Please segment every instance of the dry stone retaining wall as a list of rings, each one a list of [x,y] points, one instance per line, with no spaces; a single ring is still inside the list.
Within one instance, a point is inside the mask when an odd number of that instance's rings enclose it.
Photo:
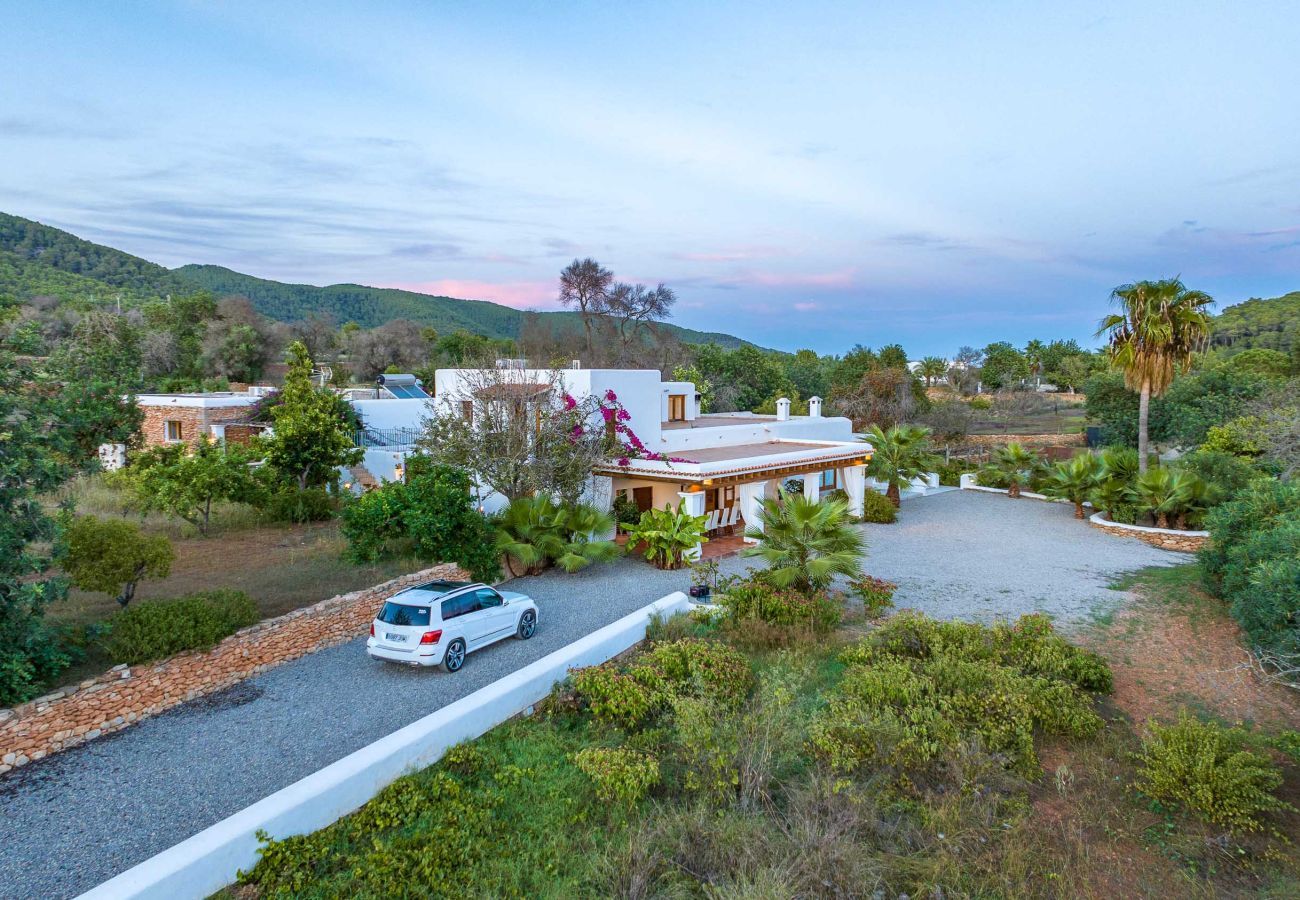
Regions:
[[[131,667],[120,665],[97,677],[58,690],[11,709],[0,710],[0,774],[48,755],[121,729],[187,701],[227,688],[245,679],[312,652],[352,640],[366,632],[382,601],[399,589],[428,580],[468,577],[454,565],[440,565],[366,589],[338,596],[236,632],[210,650],[183,653],[152,663]]]
[[[1014,442],[1027,447],[1087,447],[1086,434],[1078,433],[1076,434],[997,434],[969,435],[961,440],[965,443],[982,446],[1001,446]]]
[[[1150,528],[1142,526],[1132,526],[1111,522],[1101,512],[1090,517],[1089,521],[1094,526],[1110,533],[1131,538],[1135,537],[1153,546],[1167,550],[1192,553],[1197,552],[1205,546],[1209,539],[1208,533],[1201,531],[1179,531],[1171,529]]]

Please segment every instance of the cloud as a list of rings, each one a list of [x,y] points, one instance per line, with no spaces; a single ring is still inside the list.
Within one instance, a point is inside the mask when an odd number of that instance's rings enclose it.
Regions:
[[[130,135],[127,130],[115,125],[78,123],[72,124],[44,118],[16,116],[0,118],[0,139],[70,139],[83,140],[87,139],[116,140],[124,139]]]
[[[800,312],[809,312],[817,310],[821,308],[821,304],[814,301],[801,301],[793,304],[793,309]]]
[[[416,292],[463,299],[486,300],[520,309],[561,309],[555,298],[556,289],[554,281],[528,281],[498,282],[470,279],[438,279],[418,282],[391,282],[380,285]]]
[[[449,243],[417,243],[396,247],[391,251],[391,255],[398,257],[418,259],[449,259],[458,258],[464,255],[462,249],[457,245]]]

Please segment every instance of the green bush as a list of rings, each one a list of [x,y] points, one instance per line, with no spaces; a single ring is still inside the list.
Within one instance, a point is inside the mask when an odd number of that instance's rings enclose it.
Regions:
[[[1208,588],[1228,603],[1231,614],[1256,645],[1283,652],[1293,652],[1300,648],[1300,561],[1300,483],[1265,480],[1252,482],[1236,499],[1210,510],[1206,523],[1211,540],[1199,555]]]
[[[347,503],[343,506],[341,531],[349,542],[347,557],[356,562],[369,562],[411,552],[428,561],[440,563],[456,563],[469,572],[474,579],[490,583],[500,575],[500,557],[494,546],[495,538],[490,523],[474,508],[468,474],[450,467],[430,464],[422,456],[409,458],[406,482],[390,482]]]
[[[583,669],[574,674],[574,686],[598,721],[631,731],[643,727],[664,711],[676,696],[701,697],[730,708],[739,704],[753,687],[754,676],[746,657],[734,649],[715,641],[684,639],[655,645],[624,670],[611,663]]]
[[[869,523],[887,524],[895,522],[897,517],[897,509],[885,495],[869,488],[864,491],[862,520]]]
[[[572,756],[573,763],[593,781],[598,798],[604,802],[633,805],[639,802],[660,779],[659,761],[651,755],[624,748],[606,748],[594,747],[579,751]]]
[[[220,589],[188,595],[172,600],[144,601],[124,610],[111,618],[107,646],[110,657],[117,663],[136,664],[158,659],[186,651],[208,649],[229,635],[260,620],[260,614],[253,600],[241,591]]]
[[[776,588],[758,575],[724,585],[716,602],[726,610],[728,623],[741,628],[754,621],[783,629],[795,629],[817,635],[827,634],[840,624],[842,617],[842,605],[823,590],[806,594],[793,590]]]
[[[944,486],[960,487],[960,478],[962,474],[974,471],[973,465],[969,461],[957,459],[937,466],[935,470],[939,476],[940,484]]]
[[[1037,772],[1034,733],[1086,735],[1101,727],[1090,692],[1110,689],[1110,672],[1102,658],[1068,644],[1054,632],[1044,616],[1026,616],[1013,626],[936,621],[911,612],[889,619],[866,640],[840,655],[848,670],[831,695],[830,704],[814,721],[811,743],[817,753],[835,770],[850,772],[880,766],[919,775],[972,740],[1005,759],[1007,767],[1028,776]]]
[[[1237,831],[1255,831],[1263,828],[1263,816],[1268,813],[1293,808],[1272,793],[1283,783],[1281,773],[1264,755],[1245,749],[1246,733],[1240,729],[1223,727],[1213,722],[1202,723],[1183,712],[1176,724],[1165,727],[1153,722],[1148,723],[1149,734],[1136,757],[1140,769],[1134,786],[1144,794],[1162,802],[1180,805],[1204,820]]]

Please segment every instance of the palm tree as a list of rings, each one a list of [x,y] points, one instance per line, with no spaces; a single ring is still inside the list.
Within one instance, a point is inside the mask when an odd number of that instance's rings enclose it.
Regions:
[[[933,356],[927,356],[920,361],[919,374],[924,377],[927,388],[932,386],[935,379],[944,377],[948,370],[948,361],[942,358]]]
[[[892,426],[887,431],[873,425],[861,438],[873,445],[873,454],[866,468],[866,473],[876,480],[887,484],[886,495],[897,508],[901,505],[901,489],[938,465],[938,457],[929,450],[930,429],[924,426],[903,424]]]
[[[811,501],[801,495],[794,495],[782,502],[772,499],[763,500],[761,512],[762,529],[755,527],[748,530],[745,536],[758,540],[759,544],[745,549],[741,554],[761,558],[768,565],[768,576],[775,586],[807,593],[827,588],[836,574],[852,577],[859,575],[861,558],[865,550],[865,539],[852,524],[847,503],[842,500]]]
[[[505,557],[507,569],[512,576],[540,574],[547,566],[554,564],[572,573],[593,563],[615,558],[621,551],[614,541],[595,539],[596,535],[606,533],[613,527],[612,516],[589,505],[579,504],[571,506],[559,505],[545,495],[514,499],[495,519],[496,530],[495,547]]]
[[[1051,471],[1044,493],[1050,497],[1068,500],[1074,504],[1076,518],[1085,519],[1084,504],[1090,497],[1097,484],[1102,472],[1101,462],[1089,452],[1076,455],[1072,460],[1059,462]]]
[[[1157,466],[1139,475],[1132,486],[1131,493],[1134,500],[1154,517],[1156,527],[1169,528],[1169,517],[1185,507],[1191,498],[1188,483],[1174,477],[1173,471],[1167,467]]]
[[[1027,342],[1023,351],[1031,373],[1035,378],[1035,385],[1036,389],[1041,383],[1041,377],[1045,347],[1042,341],[1035,339]]]
[[[1107,335],[1111,365],[1123,371],[1127,387],[1139,393],[1138,451],[1139,473],[1146,473],[1148,461],[1150,398],[1162,395],[1170,386],[1176,373],[1188,370],[1195,355],[1207,346],[1211,318],[1205,309],[1214,302],[1207,293],[1187,289],[1177,277],[1159,281],[1143,281],[1114,288],[1110,299],[1122,310],[1102,320],[1097,336]]]
[[[1137,476],[1138,460],[1136,451],[1127,447],[1109,447],[1102,451],[1100,459],[1100,469],[1097,482],[1091,494],[1090,498],[1094,505],[1104,511],[1106,517],[1113,521],[1119,508],[1131,502],[1131,486]]]
[[[983,468],[1006,479],[1008,483],[1008,498],[1017,498],[1021,497],[1021,487],[1029,479],[1040,464],[1040,457],[1036,452],[1026,448],[1018,442],[1012,442],[994,452],[992,460]]]

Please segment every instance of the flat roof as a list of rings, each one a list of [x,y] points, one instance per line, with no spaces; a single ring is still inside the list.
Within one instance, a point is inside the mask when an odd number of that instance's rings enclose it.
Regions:
[[[775,416],[745,415],[699,415],[695,420],[662,422],[662,428],[666,430],[679,429],[719,427],[737,425],[765,424],[776,420]]]
[[[697,463],[712,463],[789,453],[804,450],[835,450],[823,444],[794,441],[769,441],[769,442],[674,451],[670,454],[675,458]],[[862,448],[856,446],[849,448],[860,453]]]

